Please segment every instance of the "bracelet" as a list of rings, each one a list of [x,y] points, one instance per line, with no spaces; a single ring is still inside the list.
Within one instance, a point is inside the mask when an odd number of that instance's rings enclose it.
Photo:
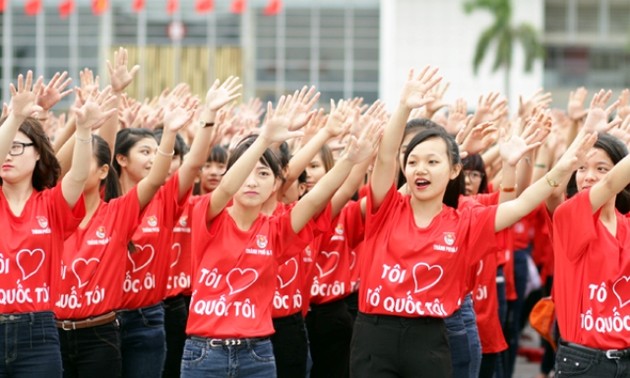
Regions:
[[[533,166],[537,168],[543,168],[541,169],[547,168],[547,165],[545,164],[539,163],[537,163]]]
[[[81,143],[88,144],[90,144],[92,141],[92,136],[91,134],[89,138],[82,138],[78,137],[75,133],[75,140]]]
[[[174,149],[171,153],[166,153],[159,149],[158,147],[157,152],[158,154],[167,157],[173,157],[175,153]]]
[[[517,185],[516,185],[512,187],[504,187],[500,184],[499,183],[500,190],[506,193],[511,193],[516,191]]]
[[[558,182],[554,180],[549,178],[547,173],[545,176],[544,176],[547,183],[550,187],[555,188],[559,186],[559,184]]]

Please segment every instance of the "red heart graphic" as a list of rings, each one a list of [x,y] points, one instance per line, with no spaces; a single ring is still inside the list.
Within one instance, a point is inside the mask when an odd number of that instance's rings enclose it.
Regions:
[[[73,273],[77,279],[79,288],[81,288],[85,286],[93,276],[100,261],[99,259],[95,258],[91,258],[87,260],[82,258],[78,258],[73,261],[72,265],[72,269]]]
[[[620,307],[621,309],[630,302],[630,276],[622,276],[613,284],[612,288],[613,292],[619,301]]]
[[[318,257],[316,264],[316,266],[319,272],[319,277],[324,277],[333,273],[336,269],[339,263],[340,255],[338,251],[328,252],[322,251],[320,255],[324,257],[326,261],[323,264],[323,268],[320,264],[323,258]]]
[[[251,268],[242,269],[236,268],[231,270],[228,274],[226,278],[227,283],[230,289],[230,294],[234,294],[245,290],[253,284],[258,278],[258,272]]]
[[[181,247],[180,243],[175,243],[172,245],[171,256],[175,256],[170,265],[170,269],[176,266],[179,261],[179,260],[181,253]]]
[[[427,290],[437,284],[440,280],[443,274],[443,270],[441,266],[437,265],[430,266],[429,264],[422,262],[416,264],[413,268],[413,275],[415,286],[414,293],[418,293]]]
[[[351,251],[351,262],[349,268],[350,270],[354,269],[356,262],[356,260],[357,256],[355,251]]]
[[[280,288],[284,288],[293,282],[297,276],[298,272],[298,264],[295,257],[289,260],[279,267],[277,278],[278,279]]]
[[[21,249],[17,254],[16,258],[17,264],[19,268],[22,273],[23,280],[25,280],[37,273],[43,264],[45,257],[45,252],[41,249],[33,249],[35,250]]]
[[[146,267],[150,264],[154,257],[155,253],[153,246],[149,244],[142,246],[135,244],[136,251],[132,253],[128,253],[128,257],[131,262],[132,266],[132,272],[134,273]]]

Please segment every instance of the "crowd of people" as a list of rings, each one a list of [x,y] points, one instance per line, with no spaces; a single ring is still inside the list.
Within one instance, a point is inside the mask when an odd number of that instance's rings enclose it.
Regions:
[[[555,304],[557,349],[547,342],[539,376],[625,377],[630,375],[630,258],[629,254],[630,168],[630,91],[625,89],[613,103],[611,91],[599,90],[586,107],[588,92],[582,87],[571,93],[567,110],[550,109],[551,94],[540,90],[511,109],[498,93],[482,94],[474,107],[460,99],[450,104],[444,100],[448,87],[435,67],[409,72],[398,103],[388,111],[380,100],[368,105],[360,98],[333,100],[327,110],[317,108],[320,93],[306,86],[265,105],[258,99],[241,102],[239,78],[217,79],[201,99],[182,83],[152,99],[133,99],[126,91],[139,67],[130,68],[126,50],[120,48],[108,64],[109,85],[103,86],[88,68],[80,73],[80,84],[72,91],[67,73],[57,73],[48,83],[28,72],[11,85],[11,101],[3,107],[0,123],[0,229],[0,329],[4,337],[0,377],[463,377],[512,377],[521,333],[534,300],[532,292],[551,294]],[[50,110],[72,92],[76,97],[69,111]]]

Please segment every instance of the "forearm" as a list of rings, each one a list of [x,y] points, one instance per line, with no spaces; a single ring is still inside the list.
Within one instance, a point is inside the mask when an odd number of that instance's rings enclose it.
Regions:
[[[58,152],[66,143],[71,137],[74,133],[76,129],[76,118],[72,112],[68,112],[68,119],[61,132],[58,134],[53,142],[53,148],[55,152]]]
[[[260,136],[255,141],[232,166],[224,175],[219,185],[215,191],[219,191],[230,198],[238,191],[245,180],[255,167],[257,162],[266,150],[270,143]]]
[[[517,166],[516,173],[516,178],[517,196],[521,194],[530,184],[532,181],[532,172],[533,168],[532,165],[533,153],[530,151],[520,160]]]
[[[104,124],[98,129],[97,134],[103,138],[109,145],[111,154],[114,155],[114,151],[115,145],[116,135],[119,129],[119,123],[118,112],[116,112],[106,120]],[[118,92],[116,94],[115,92],[116,100],[113,107],[114,108],[118,109],[120,104],[122,100],[122,93]]]
[[[630,155],[628,155],[620,161],[608,172],[604,178],[593,186],[590,193],[590,198],[593,211],[597,210],[607,202],[613,198],[627,186],[630,181]]]
[[[211,140],[215,131],[214,127],[201,127],[196,133],[189,151],[184,160],[182,165],[179,170],[179,192],[180,196],[184,194],[192,186],[199,171],[204,165],[207,159]]]
[[[151,169],[145,179],[145,183],[154,187],[158,187],[164,184],[169,171],[172,159],[176,137],[176,132],[165,129],[164,131],[153,162]]]
[[[344,183],[341,186],[335,193],[331,201],[332,209],[332,217],[338,215],[341,210],[345,205],[359,189],[363,183],[367,169],[368,169],[371,159],[367,159],[366,161],[354,166]]]
[[[317,154],[330,138],[330,134],[325,129],[321,129],[301,148],[299,149],[291,159],[289,163],[285,182],[282,188],[282,192],[286,191],[306,168],[311,161]]]
[[[0,128],[0,162],[4,162],[5,159],[11,148],[12,143],[15,136],[20,126],[25,119],[21,117],[17,117],[11,112],[7,117],[3,123]]]
[[[66,142],[56,153],[56,157],[60,165],[61,169],[61,173],[60,177],[64,177],[70,169],[72,164],[72,157],[74,152],[75,138],[68,138]]]
[[[67,177],[74,182],[83,184],[88,178],[90,167],[92,148],[92,138],[91,131],[86,129],[77,129],[75,133],[75,138],[72,155],[71,165],[66,176]]]
[[[517,197],[517,191],[518,189],[516,167],[511,165],[504,161],[503,166],[501,178],[499,198],[499,203],[506,202],[512,200]]]

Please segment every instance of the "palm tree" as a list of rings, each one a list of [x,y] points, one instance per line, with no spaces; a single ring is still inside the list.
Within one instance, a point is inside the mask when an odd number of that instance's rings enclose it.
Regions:
[[[477,43],[473,63],[473,71],[477,74],[479,66],[484,59],[489,48],[492,43],[496,43],[496,53],[492,71],[495,72],[501,68],[504,68],[504,88],[506,96],[510,97],[510,75],[513,57],[513,45],[519,41],[525,51],[525,72],[531,72],[534,63],[538,58],[542,58],[544,51],[537,31],[531,24],[525,23],[517,25],[512,25],[512,0],[465,0],[464,7],[467,14],[476,10],[483,9],[489,11],[494,19],[493,23],[482,32]]]

